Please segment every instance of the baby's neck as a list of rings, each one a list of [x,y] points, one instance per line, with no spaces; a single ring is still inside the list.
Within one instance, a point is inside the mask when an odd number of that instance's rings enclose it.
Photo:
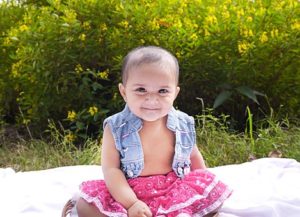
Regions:
[[[155,132],[156,131],[166,127],[167,117],[167,116],[164,117],[158,120],[154,121],[143,121],[143,129],[146,130],[151,130]]]

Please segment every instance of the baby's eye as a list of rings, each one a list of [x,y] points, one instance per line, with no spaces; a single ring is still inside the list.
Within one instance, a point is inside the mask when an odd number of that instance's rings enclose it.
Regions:
[[[142,87],[140,87],[134,90],[137,92],[140,93],[145,93],[146,91],[146,89]]]
[[[159,92],[161,94],[165,94],[169,92],[167,89],[160,89]]]

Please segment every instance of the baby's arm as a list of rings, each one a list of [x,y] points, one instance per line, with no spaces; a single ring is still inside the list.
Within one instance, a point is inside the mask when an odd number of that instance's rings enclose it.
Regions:
[[[191,161],[191,170],[200,169],[206,169],[206,167],[203,157],[198,148],[196,144],[193,149],[190,157]]]
[[[113,137],[109,127],[108,128],[108,124],[104,129],[103,136],[101,157],[101,161],[102,169],[104,177],[104,180],[109,191],[113,198],[121,204],[122,204],[124,208],[128,210],[129,216],[142,216],[143,213],[146,216],[152,216],[149,208],[146,204],[139,200],[134,192],[129,185],[123,173],[120,168],[120,161],[119,152],[117,151]],[[130,215],[130,213],[141,213],[138,215],[136,214]]]

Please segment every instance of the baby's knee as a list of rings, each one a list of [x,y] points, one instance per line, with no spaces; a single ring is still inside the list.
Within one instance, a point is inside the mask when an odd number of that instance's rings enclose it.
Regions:
[[[78,215],[78,217],[86,217],[90,206],[89,205],[84,199],[81,198],[80,197],[76,203],[76,208]]]
[[[76,208],[78,215],[78,217],[105,217],[93,204],[89,203],[83,199],[81,198],[79,198],[76,204]]]

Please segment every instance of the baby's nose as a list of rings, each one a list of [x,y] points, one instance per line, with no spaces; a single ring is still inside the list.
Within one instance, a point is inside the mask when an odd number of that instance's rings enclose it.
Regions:
[[[149,101],[157,101],[157,97],[155,93],[148,93],[146,97],[146,100]]]

